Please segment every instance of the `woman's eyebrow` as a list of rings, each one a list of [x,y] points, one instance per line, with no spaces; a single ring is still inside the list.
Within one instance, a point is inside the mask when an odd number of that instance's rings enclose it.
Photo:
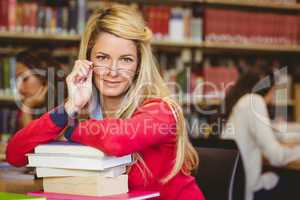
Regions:
[[[125,54],[123,55],[119,56],[121,57],[136,57],[134,55],[130,54]]]
[[[100,54],[107,56],[111,56],[108,54],[100,51],[95,53],[97,54],[95,55]]]

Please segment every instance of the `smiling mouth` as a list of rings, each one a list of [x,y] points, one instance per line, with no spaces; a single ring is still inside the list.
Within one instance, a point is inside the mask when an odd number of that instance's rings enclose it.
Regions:
[[[122,82],[116,81],[112,81],[104,80],[104,83],[109,86],[115,86],[120,84]]]

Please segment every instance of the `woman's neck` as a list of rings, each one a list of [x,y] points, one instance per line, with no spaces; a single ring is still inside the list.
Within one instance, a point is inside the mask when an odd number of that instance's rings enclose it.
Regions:
[[[102,96],[101,97],[101,103],[103,111],[104,117],[113,117],[115,113],[119,108],[120,105],[123,98],[123,96],[114,97]]]

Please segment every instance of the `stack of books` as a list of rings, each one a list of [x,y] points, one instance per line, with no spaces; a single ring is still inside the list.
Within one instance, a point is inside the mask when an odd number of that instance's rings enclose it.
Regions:
[[[28,167],[35,167],[37,177],[43,178],[43,186],[44,192],[48,192],[77,195],[103,196],[120,194],[128,192],[128,177],[126,174],[126,166],[132,162],[131,154],[121,157],[108,156],[97,149],[88,146],[66,142],[53,142],[55,143],[44,144],[37,146],[33,154],[28,154]]]

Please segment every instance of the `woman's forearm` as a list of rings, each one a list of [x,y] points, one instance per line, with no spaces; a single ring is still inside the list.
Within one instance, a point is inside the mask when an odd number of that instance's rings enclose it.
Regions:
[[[47,113],[38,119],[32,121],[28,125],[17,132],[9,141],[6,151],[6,158],[9,163],[15,166],[25,166],[28,162],[26,154],[33,152],[35,147],[40,144],[49,142],[56,139],[67,124],[67,121],[62,121],[60,118],[61,112],[60,114],[58,109]]]

